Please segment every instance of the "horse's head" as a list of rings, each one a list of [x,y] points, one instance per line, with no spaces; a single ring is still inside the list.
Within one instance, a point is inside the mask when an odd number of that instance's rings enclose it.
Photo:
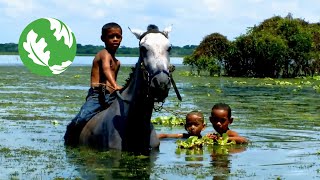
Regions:
[[[151,95],[154,99],[154,101],[163,102],[168,95],[169,90],[171,85],[170,78],[169,70],[170,62],[169,53],[171,49],[171,45],[169,40],[168,35],[171,30],[171,26],[166,28],[162,31],[159,31],[158,27],[154,25],[149,25],[146,32],[139,30],[130,30],[139,40],[140,53],[140,57],[139,61],[141,65],[145,72],[145,77],[148,82],[149,86]]]

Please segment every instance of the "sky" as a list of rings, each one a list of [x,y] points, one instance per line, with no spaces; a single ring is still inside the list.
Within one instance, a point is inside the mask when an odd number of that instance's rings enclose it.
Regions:
[[[129,31],[128,27],[136,29],[146,30],[146,27],[150,24],[156,24],[161,31],[166,27],[172,24],[172,31],[169,35],[170,41],[173,46],[195,45],[199,45],[205,36],[217,32],[225,36],[230,40],[246,33],[248,27],[252,27],[259,24],[266,19],[277,15],[284,17],[290,12],[294,18],[301,18],[308,22],[312,23],[320,21],[320,0],[0,0],[0,43],[18,43],[19,38],[23,30],[28,24],[37,19],[45,17],[52,17],[60,20],[69,26],[75,35],[77,43],[84,45],[104,45],[100,39],[101,31],[101,27],[108,22],[117,22],[123,28],[123,37],[122,46],[131,47],[138,47],[138,41],[133,34]]]

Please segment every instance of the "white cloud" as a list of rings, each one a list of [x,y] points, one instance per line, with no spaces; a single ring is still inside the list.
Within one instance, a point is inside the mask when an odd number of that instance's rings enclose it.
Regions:
[[[226,11],[224,10],[228,9],[227,7],[229,3],[228,4],[228,0],[220,1],[222,0],[203,0],[204,8],[204,9],[207,8],[208,10],[216,13]]]
[[[112,21],[119,23],[123,28],[124,37],[122,45],[129,46],[137,46],[136,40],[127,28],[129,26],[133,28],[145,29],[148,24],[152,23],[158,25],[161,30],[168,25],[173,24],[173,29],[170,37],[174,45],[198,44],[204,36],[215,32],[219,32],[231,39],[238,36],[246,31],[247,27],[251,27],[274,15],[286,16],[290,11],[294,18],[299,17],[312,22],[319,21],[320,4],[319,0],[230,0],[161,0],[156,1],[144,0],[50,0],[44,1],[40,0],[0,0],[0,22],[7,25],[0,30],[0,34],[7,34],[0,39],[3,42],[11,42],[19,36],[23,28],[30,22],[41,17],[54,17],[61,20],[69,25],[76,34],[78,42],[84,44],[102,44],[99,38],[101,31],[101,26],[106,23]]]
[[[35,4],[33,0],[0,0],[0,4],[2,4],[2,6],[1,6],[5,15],[5,16],[15,18],[15,17],[24,16],[31,13],[33,11],[37,9],[37,7],[36,2]]]
[[[272,11],[277,12],[281,14],[285,14],[291,12],[295,12],[297,11],[299,7],[298,6],[298,2],[296,1],[275,1],[271,3],[271,5]]]

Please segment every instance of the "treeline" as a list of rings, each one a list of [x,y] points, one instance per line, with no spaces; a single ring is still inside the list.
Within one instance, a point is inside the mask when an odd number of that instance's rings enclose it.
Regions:
[[[293,18],[291,12],[285,17],[275,16],[265,20],[257,26],[249,28],[246,34],[241,35],[233,41],[229,41],[226,37],[218,33],[214,33],[206,36],[192,54],[184,58],[183,64],[190,65],[199,73],[206,70],[211,75],[222,75],[240,77],[292,77],[313,75],[320,73],[320,23],[309,23],[302,19],[298,18]]]
[[[171,54],[172,57],[183,57],[192,54],[195,49],[198,46],[192,45],[187,45],[182,47],[174,46],[172,47]],[[77,44],[77,55],[93,55],[97,53],[100,50],[104,48],[104,46],[85,45]],[[139,56],[139,48],[137,47],[132,48],[130,47],[121,46],[117,51],[117,55],[126,56]],[[17,53],[18,55],[18,44],[12,43],[8,43],[4,44],[0,44],[0,53],[3,54],[9,53],[7,54]]]
[[[183,57],[192,54],[195,49],[198,46],[192,45],[187,45],[182,47],[176,46],[172,46],[172,49],[170,53],[170,56],[177,57]],[[104,46],[100,46],[86,45],[82,46],[81,44],[77,44],[77,54],[95,54],[100,50],[104,48]],[[117,54],[125,56],[139,56],[139,48],[137,47],[132,47],[134,48],[122,46],[117,50]]]

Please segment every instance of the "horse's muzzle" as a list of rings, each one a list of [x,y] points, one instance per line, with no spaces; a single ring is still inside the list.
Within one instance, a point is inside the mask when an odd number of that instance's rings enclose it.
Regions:
[[[150,90],[151,94],[153,97],[155,102],[163,102],[168,95],[169,90],[171,86],[171,83],[169,75],[170,74],[165,71],[162,71],[153,76],[150,82]]]

